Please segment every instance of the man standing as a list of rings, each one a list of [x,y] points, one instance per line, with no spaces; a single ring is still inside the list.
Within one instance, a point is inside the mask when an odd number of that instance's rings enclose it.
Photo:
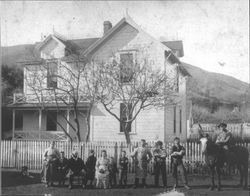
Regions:
[[[60,158],[60,154],[58,150],[58,149],[55,148],[55,143],[53,140],[50,144],[49,148],[46,149],[43,156],[44,157],[42,173],[41,172],[42,178],[42,182],[44,182],[46,187],[51,186],[53,186],[53,182],[55,177],[56,165],[57,160]]]
[[[150,151],[146,146],[146,142],[143,138],[139,144],[139,147],[134,150],[134,152],[130,155],[134,158],[135,162],[135,183],[134,188],[137,188],[139,184],[139,179],[142,179],[142,184],[145,189],[146,187],[147,167],[147,166],[149,162],[152,158],[152,155]]]
[[[185,156],[185,149],[184,147],[180,145],[180,138],[176,137],[174,140],[174,144],[171,150],[171,161],[173,176],[175,179],[174,189],[176,189],[178,186],[178,170],[179,170],[181,174],[182,180],[184,183],[184,187],[189,190],[191,188],[188,186],[186,170],[183,164],[183,159],[182,161],[184,154]]]
[[[232,133],[230,132],[226,129],[227,125],[228,124],[222,123],[221,122],[218,126],[219,130],[220,128],[220,133],[217,138],[216,143],[217,144],[221,146],[226,150],[228,150],[233,144],[232,137]]]
[[[123,183],[125,187],[127,184],[127,180],[128,164],[128,158],[126,156],[126,151],[122,151],[122,154],[119,160],[119,183],[120,187],[122,187],[122,183]]]
[[[92,186],[92,184],[94,180],[95,176],[95,170],[96,160],[97,160],[94,154],[95,154],[94,151],[95,150],[90,150],[90,154],[86,162],[86,171],[87,173],[86,178],[87,182],[89,179],[90,183],[91,188]]]
[[[116,175],[118,170],[117,169],[117,164],[114,158],[115,157],[110,157],[110,167],[109,171],[110,169],[109,178],[110,187],[115,187],[117,184]]]
[[[155,145],[156,148],[155,148],[153,152],[154,160],[155,165],[154,166],[155,172],[154,170],[155,176],[155,186],[158,187],[159,185],[159,178],[161,172],[163,184],[164,188],[167,188],[166,170],[166,157],[167,155],[165,149],[163,149],[163,145],[162,141],[157,141]]]
[[[84,161],[80,158],[78,157],[78,153],[77,151],[73,151],[72,154],[71,158],[70,158],[68,163],[69,171],[68,175],[69,177],[69,189],[72,189],[72,185],[74,177],[75,176],[80,176],[82,181],[82,185],[81,183],[83,190],[85,187],[86,174]]]

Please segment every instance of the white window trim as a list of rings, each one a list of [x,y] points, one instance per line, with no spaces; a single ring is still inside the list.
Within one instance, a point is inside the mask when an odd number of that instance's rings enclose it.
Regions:
[[[132,122],[131,127],[131,132],[128,134],[132,135],[136,135],[137,133],[137,129],[136,124],[137,118]],[[118,135],[124,135],[124,132],[120,132],[120,121],[119,124],[119,130]],[[133,117],[134,116],[137,110],[137,108],[136,106],[133,113]],[[119,113],[120,111],[120,105],[119,107]]]

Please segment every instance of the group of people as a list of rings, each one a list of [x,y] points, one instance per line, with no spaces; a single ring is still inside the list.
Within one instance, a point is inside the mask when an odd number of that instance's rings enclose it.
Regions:
[[[65,156],[65,153],[55,148],[55,142],[53,141],[45,152],[42,173],[42,182],[44,182],[46,187],[53,186],[55,181],[58,181],[58,185],[60,186],[65,184],[65,179],[69,178],[69,189],[71,189],[75,178],[77,178],[83,189],[89,184],[93,188],[93,182],[96,181],[95,186],[98,188],[109,188],[117,186],[116,175],[119,172],[119,187],[126,187],[127,183],[127,177],[129,160],[126,151],[122,151],[121,156],[117,164],[114,158],[108,158],[106,150],[102,150],[100,158],[97,159],[93,150],[90,151],[90,155],[87,159],[86,163],[80,158],[78,152],[74,150],[68,160]],[[163,185],[166,189],[167,185],[166,159],[167,155],[166,151],[163,147],[163,142],[159,141],[156,142],[155,147],[152,152],[148,147],[145,140],[141,140],[138,146],[130,155],[135,165],[135,177],[134,188],[139,187],[139,182],[141,178],[143,188],[147,187],[146,182],[148,163],[154,158],[155,187],[159,187],[159,176],[162,175]],[[174,140],[174,144],[171,151],[171,163],[173,174],[175,181],[174,188],[178,187],[178,170],[179,170],[186,189],[191,189],[188,185],[186,171],[182,159],[185,154],[185,150],[183,146],[180,145],[180,140],[177,136]]]
[[[83,189],[88,183],[92,188],[95,178],[96,180],[96,187],[110,188],[112,186],[116,186],[116,176],[117,170],[119,173],[119,186],[126,185],[127,181],[128,159],[126,156],[126,151],[123,151],[121,156],[119,160],[119,169],[114,159],[115,158],[108,159],[106,150],[101,150],[101,156],[98,160],[95,156],[94,150],[90,150],[90,154],[85,164],[81,158],[80,158],[78,153],[75,149],[72,153],[70,159],[66,159],[64,151],[59,152],[59,150],[55,147],[55,143],[56,142],[52,141],[48,149],[45,150],[44,157],[43,166],[41,174],[42,180],[46,187],[53,186],[55,181],[58,181],[58,186],[64,186],[66,177],[69,179],[69,189],[72,189],[73,183],[76,176]]]
[[[97,159],[93,150],[92,149],[86,163],[80,158],[77,151],[73,151],[70,159],[65,158],[65,155],[63,151],[59,152],[55,147],[55,142],[53,141],[45,152],[42,173],[42,182],[44,182],[46,187],[53,186],[53,182],[57,179],[60,185],[64,185],[66,177],[69,179],[69,188],[72,188],[74,177],[78,176],[78,182],[80,179],[82,188],[85,188],[89,180],[91,187],[96,179],[96,187],[103,187],[104,189],[116,186],[116,174],[119,173],[119,185],[124,188],[127,184],[128,165],[129,161],[125,151],[122,151],[121,156],[119,159],[118,168],[114,157],[108,158],[106,150],[101,150],[101,157]],[[138,146],[130,155],[135,165],[135,177],[134,188],[138,188],[140,178],[143,187],[146,187],[146,182],[148,163],[154,158],[155,187],[159,187],[159,177],[161,173],[163,186],[167,187],[166,157],[171,156],[171,163],[172,173],[175,180],[174,185],[174,190],[178,185],[178,169],[179,171],[185,188],[189,189],[186,170],[183,163],[183,157],[185,154],[185,148],[180,144],[180,140],[177,136],[174,140],[174,144],[169,155],[163,147],[163,142],[159,141],[156,142],[155,147],[152,151],[148,148],[146,141],[142,139]],[[224,149],[228,151],[233,143],[231,133],[226,129],[227,125],[225,123],[221,123],[218,127],[221,129],[221,133],[217,136],[216,144],[220,145]]]

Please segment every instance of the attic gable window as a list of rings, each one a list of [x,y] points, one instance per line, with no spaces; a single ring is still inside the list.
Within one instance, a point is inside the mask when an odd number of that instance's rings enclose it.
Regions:
[[[128,83],[132,81],[133,77],[134,60],[134,56],[133,53],[121,53],[120,56],[120,78],[122,83]]]
[[[58,69],[57,64],[56,62],[49,62],[47,66],[47,88],[57,88],[57,73]]]

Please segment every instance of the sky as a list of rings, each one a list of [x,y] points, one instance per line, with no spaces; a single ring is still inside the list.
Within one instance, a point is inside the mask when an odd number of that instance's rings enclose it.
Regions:
[[[103,36],[103,21],[109,20],[114,25],[128,13],[131,18],[144,30],[152,36],[162,41],[179,40],[183,40],[184,50],[184,56],[181,61],[188,63],[209,71],[226,74],[234,77],[245,82],[249,82],[250,75],[249,64],[249,0],[200,0],[180,1],[175,1],[70,1],[1,1],[1,46],[8,46],[22,44],[31,44],[41,40],[41,36],[44,36],[53,33],[53,30],[61,34],[70,39],[97,37]]]

